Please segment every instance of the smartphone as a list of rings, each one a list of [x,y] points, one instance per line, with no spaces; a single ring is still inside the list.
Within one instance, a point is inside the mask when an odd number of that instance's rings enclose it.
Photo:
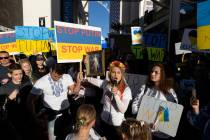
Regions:
[[[192,104],[196,104],[197,101],[196,90],[194,87],[192,90],[191,103]]]

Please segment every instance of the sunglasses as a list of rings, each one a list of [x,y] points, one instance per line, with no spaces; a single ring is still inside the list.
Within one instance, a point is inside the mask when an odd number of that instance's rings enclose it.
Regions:
[[[7,59],[9,59],[9,57],[0,57],[0,60]]]

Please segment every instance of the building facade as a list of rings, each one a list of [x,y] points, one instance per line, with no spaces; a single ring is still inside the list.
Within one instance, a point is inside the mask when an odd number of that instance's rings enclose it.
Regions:
[[[0,1],[0,25],[10,28],[14,29],[16,25],[17,26],[39,26],[39,19],[44,17],[45,21],[45,26],[48,27],[53,27],[53,21],[55,20],[81,24],[87,24],[87,16],[88,8],[84,7],[88,7],[87,1],[86,3],[81,0],[7,0],[5,1]]]

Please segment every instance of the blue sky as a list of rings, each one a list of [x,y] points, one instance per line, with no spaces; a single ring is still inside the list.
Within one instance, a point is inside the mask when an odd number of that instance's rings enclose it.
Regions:
[[[89,24],[90,26],[94,26],[101,27],[102,29],[102,36],[105,37],[103,38],[108,37],[109,27],[109,14],[107,10],[101,5],[95,1],[89,1]],[[107,3],[109,6],[109,2],[107,1],[103,1],[103,3]]]

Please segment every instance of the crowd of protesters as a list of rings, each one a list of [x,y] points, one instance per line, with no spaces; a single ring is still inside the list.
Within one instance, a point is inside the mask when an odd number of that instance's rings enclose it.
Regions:
[[[125,73],[132,70],[130,53],[124,62],[115,59],[107,64],[109,71],[107,79],[92,77],[87,77],[85,67],[80,71],[79,65],[69,64],[62,64],[56,63],[56,60],[51,57],[47,58],[45,55],[39,54],[33,56],[16,59],[10,56],[8,52],[0,50],[0,139],[25,140],[107,140],[168,140],[183,139],[183,132],[179,132],[180,128],[189,128],[193,132],[197,132],[197,137],[204,140],[210,140],[210,126],[210,100],[209,95],[208,84],[210,80],[208,65],[201,59],[195,63],[194,71],[189,69],[190,64],[187,59],[183,64],[187,65],[188,73],[192,72],[191,77],[187,77],[195,80],[195,88],[198,94],[192,99],[191,94],[192,90],[186,91],[187,93],[179,88],[179,82],[182,78],[186,78],[186,75],[179,75],[174,78],[175,87],[170,83],[171,77],[167,77],[167,71],[162,63],[154,63],[148,73],[148,78],[145,84],[141,86],[138,94],[132,97],[132,92],[125,79]],[[133,117],[138,112],[143,95],[151,96],[161,100],[182,104],[184,106],[184,110],[177,135],[175,138],[156,130],[155,124],[148,124],[143,121],[138,121],[134,118],[128,118],[125,114],[131,106]],[[86,63],[85,56],[82,63]],[[181,70],[185,70],[183,65]]]

